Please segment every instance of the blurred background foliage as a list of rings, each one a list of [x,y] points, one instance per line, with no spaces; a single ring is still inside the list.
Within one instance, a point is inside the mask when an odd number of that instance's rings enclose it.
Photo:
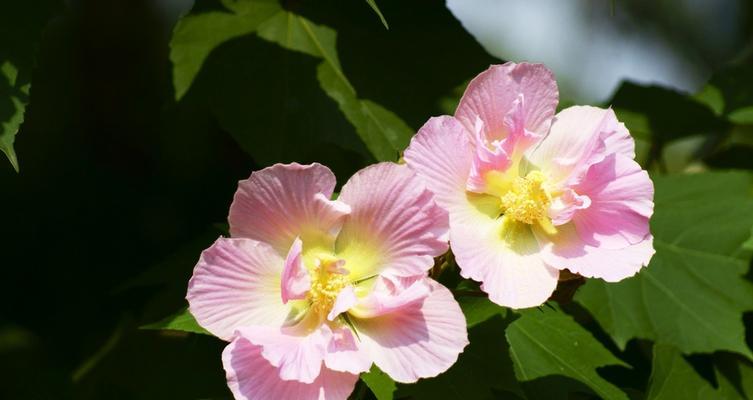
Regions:
[[[153,0],[27,0],[0,4],[0,149],[11,162],[0,164],[3,215],[0,305],[0,399],[229,399],[220,362],[221,341],[200,333],[182,313],[186,283],[200,251],[226,230],[226,213],[237,181],[274,162],[321,162],[333,168],[341,184],[355,171],[378,160],[397,160],[413,133],[429,116],[451,113],[468,80],[494,62],[530,60],[547,63],[559,77],[562,107],[584,101],[613,107],[637,140],[639,159],[656,181],[656,216],[652,222],[658,252],[648,270],[617,285],[591,280],[574,294],[563,284],[562,295],[539,308],[514,314],[473,296],[459,298],[469,321],[471,344],[447,374],[412,385],[396,385],[375,369],[356,387],[355,398],[510,398],[753,399],[753,290],[750,267],[753,208],[750,171],[753,167],[753,4],[744,0],[587,1],[457,0],[410,2],[401,1]],[[460,281],[451,265],[440,279],[461,292],[474,284]],[[173,330],[138,329],[146,324]]]

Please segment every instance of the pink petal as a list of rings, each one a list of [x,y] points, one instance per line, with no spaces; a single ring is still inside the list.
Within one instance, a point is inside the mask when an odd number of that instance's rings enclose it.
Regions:
[[[328,168],[320,164],[301,165],[293,162],[293,164],[277,164],[253,173],[249,179],[240,182],[229,212],[230,231],[232,236],[249,238],[269,243],[281,254],[287,254],[295,238],[300,237],[305,245],[309,234],[318,235],[322,232],[337,233],[345,215],[348,215],[349,207],[341,202],[329,200],[335,187],[335,176]]]
[[[342,188],[340,199],[352,207],[352,212],[344,224],[336,244],[337,255],[346,261],[346,266],[351,272],[351,280],[363,279],[385,271],[404,276],[421,274],[433,266],[435,258],[448,250],[448,217],[446,211],[436,205],[432,194],[414,172],[408,166],[391,163],[380,163],[366,168],[355,174]]]
[[[540,240],[545,243],[542,255],[548,264],[559,269],[565,269],[589,278],[600,278],[610,282],[617,282],[634,275],[643,267],[647,265],[655,252],[653,246],[653,237],[649,234],[641,242],[619,249],[612,249],[590,246],[581,240],[573,226],[569,225],[558,228],[558,233],[552,236],[538,235]]]
[[[515,224],[520,228],[510,235],[503,233],[503,218],[497,218],[485,215],[470,207],[466,212],[456,212],[451,215],[451,239],[454,253],[462,276],[482,282],[481,289],[489,294],[489,299],[497,304],[516,309],[532,307],[543,304],[551,295],[556,287],[559,275],[558,270],[550,267],[541,259],[539,245],[529,226],[524,224]]]
[[[534,165],[548,173],[557,182],[569,181],[578,183],[590,165],[600,162],[609,154],[620,153],[630,158],[634,158],[634,142],[623,124],[619,122],[611,109],[604,109],[588,106],[573,106],[561,111],[557,115],[549,133],[529,155],[529,159]]]
[[[466,187],[474,158],[475,150],[469,138],[469,134],[457,119],[447,116],[430,118],[413,138],[404,155],[407,164],[418,173],[430,190],[434,192],[437,203],[446,209],[451,211],[458,204],[465,204]]]
[[[242,337],[254,344],[262,347],[262,356],[274,366],[279,368],[279,377],[284,380],[294,380],[306,383],[313,383],[319,375],[333,333],[327,324],[321,324],[317,327],[312,329],[299,329],[295,327],[277,328],[258,326],[243,327],[237,330],[237,335]]]
[[[376,278],[377,280],[367,296],[360,300],[357,306],[351,310],[351,315],[360,318],[371,318],[390,313],[415,303],[420,302],[430,295],[431,291],[431,287],[426,279],[411,279],[407,282],[403,279],[383,275]]]
[[[591,205],[586,209],[578,211],[572,219],[581,238],[591,246],[618,249],[642,242],[649,233],[649,219],[653,212],[653,185],[647,173],[633,160],[620,154],[612,154],[599,163],[590,167],[582,183],[572,189],[591,198]]]
[[[325,360],[326,367],[332,370],[357,374],[368,371],[371,367],[372,361],[367,349],[360,344],[360,340],[354,334],[350,328],[341,327],[333,329],[333,337],[330,343]]]
[[[434,281],[430,281],[432,292],[423,302],[413,303],[401,309],[375,318],[354,320],[361,339],[361,345],[367,348],[376,365],[396,381],[407,383],[414,382],[420,378],[433,377],[445,371],[452,365],[468,343],[465,318],[453,296],[447,289]]]
[[[543,134],[548,130],[558,102],[558,90],[552,73],[544,65],[524,63],[508,63],[501,65],[494,65],[480,74],[471,81],[459,103],[455,115],[471,132],[476,116],[483,120],[489,141],[506,137],[509,132],[504,120],[515,107],[515,102],[522,96],[524,101],[521,120],[525,121],[524,127],[532,132]]]
[[[279,277],[282,271],[284,261],[273,248],[267,244],[248,239],[236,239],[220,238],[209,248],[202,253],[189,282],[187,297],[190,311],[202,327],[224,340],[230,340],[235,330],[240,326],[253,325],[280,326],[285,322],[291,310],[289,306],[283,304],[281,300]]]
[[[510,167],[512,160],[508,154],[503,148],[501,142],[495,142],[489,145],[486,144],[477,146],[473,159],[471,171],[466,187],[470,191],[478,193],[485,193],[489,191],[487,183],[487,173],[494,171],[504,172]],[[477,143],[484,143],[479,140]]]
[[[262,348],[253,344],[242,336],[238,336],[225,349],[222,354],[222,359],[229,387],[235,399],[242,400],[268,400],[289,399],[312,400],[345,400],[352,392],[358,379],[358,375],[333,371],[327,368],[322,368],[318,376],[312,383],[308,384],[293,380],[281,380],[278,369],[269,363],[261,354]]]
[[[570,221],[577,211],[590,207],[591,201],[589,197],[584,195],[580,195],[570,188],[566,188],[561,195],[552,200],[548,213],[553,225],[556,226],[562,225]]]
[[[358,300],[355,294],[353,286],[349,285],[342,289],[338,295],[327,317],[328,321],[332,321],[343,312],[347,311],[356,304]]]
[[[281,282],[281,295],[283,303],[287,303],[290,300],[304,299],[311,287],[311,279],[307,269],[304,265],[302,258],[302,243],[300,239],[296,238],[285,261]]]

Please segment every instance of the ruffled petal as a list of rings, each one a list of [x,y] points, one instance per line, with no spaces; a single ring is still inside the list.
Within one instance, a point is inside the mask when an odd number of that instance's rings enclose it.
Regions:
[[[342,289],[338,295],[327,317],[328,321],[333,321],[337,316],[353,307],[358,301],[353,286],[349,285]]]
[[[611,109],[604,109],[588,106],[573,106],[559,112],[556,117],[549,133],[530,153],[528,157],[530,162],[537,167],[547,172],[555,182],[560,183],[576,184],[582,180],[585,173],[590,166],[601,161],[609,154],[618,153],[630,158],[634,158],[634,141],[623,124],[619,122]]]
[[[322,368],[318,376],[312,383],[308,384],[293,380],[281,380],[278,369],[271,364],[261,355],[262,347],[253,344],[242,336],[238,336],[225,349],[222,354],[222,359],[229,387],[235,399],[242,400],[270,400],[287,399],[310,400],[345,400],[352,393],[359,375],[333,371],[327,368]]]
[[[328,325],[322,324],[313,329],[277,328],[258,326],[242,327],[236,331],[236,335],[244,338],[255,345],[262,346],[262,356],[271,363],[271,365],[279,369],[279,377],[284,380],[294,380],[306,383],[311,383],[315,381],[319,374],[332,337],[332,332]]]
[[[304,299],[311,286],[311,278],[308,271],[304,265],[302,257],[302,243],[300,239],[296,237],[285,261],[281,282],[281,295],[283,303],[287,303],[289,300]]]
[[[367,348],[376,365],[396,381],[407,383],[414,382],[420,378],[433,377],[445,371],[452,365],[468,343],[465,318],[453,296],[447,289],[434,281],[430,281],[432,292],[424,301],[411,304],[395,311],[375,318],[353,320],[361,339],[361,345]]]
[[[312,244],[318,245],[322,241],[333,241],[345,216],[349,213],[349,207],[342,202],[329,200],[333,192],[336,183],[334,174],[326,167],[320,164],[301,165],[293,162],[293,164],[277,164],[254,173],[246,180],[240,181],[231,206],[229,216],[230,232],[232,236],[249,238],[269,243],[281,254],[287,254],[295,238],[300,237],[306,247]]]
[[[553,225],[557,226],[565,224],[570,221],[577,211],[590,207],[591,201],[589,197],[584,195],[580,195],[570,188],[566,188],[561,195],[555,198],[549,208],[548,213]]]
[[[248,239],[238,239],[220,238],[210,247],[202,253],[188,285],[187,299],[189,303],[189,309],[201,326],[222,339],[229,341],[238,327],[249,325],[280,326],[294,316],[290,305],[284,305],[281,299],[280,278],[284,261],[274,249],[267,244]]]
[[[360,340],[353,332],[350,328],[341,327],[333,329],[333,337],[330,343],[325,360],[326,367],[332,370],[357,374],[368,371],[371,368],[372,360],[366,348],[360,344]]]
[[[483,121],[488,141],[505,138],[510,132],[504,121],[510,115],[521,95],[523,99],[521,117],[526,130],[544,135],[548,130],[555,112],[558,101],[558,90],[552,72],[543,65],[524,63],[516,64],[510,62],[502,65],[494,65],[474,78],[469,84],[457,108],[455,115],[471,132],[477,115]]]
[[[422,274],[434,265],[433,258],[446,252],[448,248],[448,219],[446,211],[435,203],[433,195],[415,173],[408,166],[391,163],[380,163],[366,168],[355,174],[342,188],[340,199],[352,207],[352,212],[344,224],[336,243],[336,252],[338,257],[346,260],[346,266],[351,272],[351,280],[355,281],[385,272],[403,276]]]
[[[611,249],[591,246],[585,243],[576,232],[572,224],[558,228],[557,234],[549,236],[539,232],[537,236],[542,244],[542,256],[550,266],[560,269],[566,269],[572,272],[588,278],[600,278],[610,282],[617,282],[635,275],[640,269],[648,264],[655,251],[653,247],[653,238],[650,234],[639,243],[619,249]]]
[[[451,212],[454,207],[465,204],[466,187],[474,158],[474,148],[466,130],[458,120],[449,116],[430,118],[412,139],[410,144],[404,154],[404,158],[409,166],[418,173],[429,189],[434,192],[437,203]]]
[[[654,188],[648,174],[633,160],[620,154],[612,154],[599,163],[590,167],[583,182],[573,188],[577,192],[588,196],[591,200],[591,205],[587,208],[576,212],[572,219],[581,238],[591,246],[618,249],[642,242],[649,233],[649,219],[653,212],[653,202]]]
[[[399,279],[383,275],[377,278],[367,295],[358,302],[357,306],[350,310],[350,314],[359,318],[371,318],[390,313],[417,302],[422,301],[431,294],[431,287],[428,280],[420,278]]]

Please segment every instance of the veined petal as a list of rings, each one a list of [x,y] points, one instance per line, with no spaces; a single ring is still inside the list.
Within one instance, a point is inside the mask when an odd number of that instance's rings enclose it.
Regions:
[[[517,309],[537,306],[545,302],[552,294],[556,286],[559,274],[557,270],[546,265],[540,256],[538,243],[531,230],[530,226],[503,218],[497,218],[498,201],[490,197],[469,196],[468,207],[451,213],[451,240],[455,256],[463,277],[482,282],[481,289],[489,294],[489,299],[500,305]]]
[[[465,192],[474,157],[474,147],[465,128],[456,118],[448,116],[430,118],[412,139],[410,144],[405,152],[404,157],[409,167],[416,171],[431,191],[435,193],[435,198],[438,204],[450,211],[457,205],[465,204]]]
[[[242,336],[237,336],[225,349],[222,354],[222,359],[229,387],[235,399],[242,400],[268,400],[289,399],[312,400],[345,400],[352,392],[358,379],[358,375],[349,373],[337,372],[327,368],[322,368],[318,376],[312,383],[308,384],[293,380],[282,380],[279,375],[279,370],[261,355],[262,347],[253,344]]]
[[[253,173],[249,179],[239,182],[238,188],[230,208],[229,219],[231,235],[235,237],[245,237],[269,243],[281,254],[287,254],[295,238],[300,237],[306,247],[312,244],[318,245],[322,240],[332,242],[349,210],[348,206],[342,202],[329,200],[335,187],[335,176],[328,168],[320,164],[301,165],[293,162],[293,164],[277,164]]]
[[[548,135],[531,151],[528,157],[530,162],[537,167],[547,172],[554,181],[562,183],[568,181],[572,183],[579,182],[590,165],[601,161],[609,154],[618,153],[634,159],[634,141],[623,124],[619,122],[611,109],[604,109],[588,106],[574,106],[563,110],[557,114]]]
[[[273,365],[279,369],[279,377],[284,380],[293,380],[308,383],[314,382],[318,377],[332,337],[332,332],[328,325],[321,324],[313,329],[297,329],[296,327],[278,328],[259,326],[242,327],[236,331],[236,335],[244,338],[251,343],[262,347],[261,355]]]
[[[290,300],[304,299],[307,293],[311,288],[311,279],[308,271],[304,265],[302,255],[302,243],[300,239],[296,238],[292,245],[285,262],[282,274],[281,289],[281,295],[283,303],[287,303]]]
[[[432,290],[430,295],[422,302],[416,302],[387,314],[374,318],[353,320],[361,339],[361,345],[367,348],[376,365],[396,381],[407,383],[414,382],[420,378],[433,377],[445,371],[452,365],[468,343],[465,318],[453,296],[447,289],[426,277]]]
[[[483,120],[488,141],[505,138],[509,133],[504,121],[513,109],[516,101],[522,94],[524,101],[521,119],[525,121],[525,128],[532,132],[543,134],[548,130],[555,112],[558,101],[558,90],[552,72],[542,64],[516,63],[509,62],[502,65],[493,65],[470,82],[457,108],[455,115],[471,132],[477,115]]]
[[[648,264],[655,251],[653,247],[653,237],[649,234],[641,242],[618,249],[613,249],[591,246],[584,242],[575,230],[572,223],[558,228],[557,234],[550,236],[537,231],[537,236],[542,244],[542,256],[548,264],[558,269],[565,269],[588,278],[600,278],[610,282],[617,282],[635,275],[640,269]]]
[[[385,272],[403,276],[422,274],[434,264],[433,258],[446,252],[448,247],[448,219],[446,211],[435,203],[433,195],[415,173],[408,166],[391,163],[380,163],[366,168],[355,174],[342,188],[340,199],[352,207],[352,212],[345,222],[336,242],[337,257],[344,259],[354,281]]]
[[[333,329],[333,337],[330,343],[325,360],[326,367],[332,370],[357,374],[368,371],[371,367],[372,363],[371,357],[367,349],[363,346],[350,328],[342,327]]]
[[[390,313],[417,302],[423,301],[431,292],[431,287],[428,281],[422,278],[418,279],[409,279],[409,282],[404,282],[399,278],[392,278],[385,275],[377,277],[368,295],[360,300],[355,308],[351,309],[350,314],[359,318],[371,318]]]
[[[249,325],[280,326],[290,319],[294,319],[294,311],[290,304],[286,305],[281,301],[280,277],[284,261],[274,249],[267,244],[248,239],[239,239],[219,238],[214,244],[202,253],[189,282],[187,297],[190,311],[200,325],[221,339],[229,341],[238,327]]]
[[[612,154],[600,162],[590,167],[583,182],[573,188],[577,192],[588,196],[591,200],[591,205],[587,208],[576,212],[572,219],[581,238],[591,246],[618,249],[642,242],[649,233],[649,219],[653,212],[653,199],[654,191],[653,184],[648,175],[635,161],[620,154]]]

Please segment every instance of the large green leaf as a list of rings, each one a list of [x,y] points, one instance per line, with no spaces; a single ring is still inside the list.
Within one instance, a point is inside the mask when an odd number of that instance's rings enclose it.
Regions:
[[[407,144],[413,132],[398,116],[373,102],[358,98],[356,91],[345,75],[338,59],[336,47],[336,32],[328,27],[316,24],[301,16],[283,9],[273,0],[244,0],[236,1],[224,0],[223,5],[228,9],[190,14],[182,19],[175,30],[171,47],[171,59],[174,65],[174,82],[178,99],[185,95],[210,53],[222,44],[232,39],[255,32],[262,38],[289,50],[302,53],[321,60],[316,73],[322,89],[336,103],[368,149],[377,160],[395,160]],[[260,75],[253,78],[260,80],[269,79],[269,76]],[[254,135],[268,135],[273,133],[254,131]],[[296,86],[286,88],[286,90],[296,91]]]
[[[681,399],[685,400],[696,399],[720,399],[724,397],[699,375],[683,357],[680,351],[673,346],[660,344],[655,344],[653,351],[653,358],[652,369],[647,396],[647,400],[668,400]]]
[[[522,310],[520,318],[512,323],[507,329],[505,335],[510,346],[510,352],[517,378],[522,381],[528,381],[551,375],[563,375],[577,380],[585,384],[601,397],[607,399],[627,399],[627,395],[618,388],[597,374],[596,368],[610,365],[627,366],[599,343],[593,336],[570,317],[558,309],[545,306],[540,309]]]
[[[398,392],[398,397],[407,397],[418,400],[424,399],[428,400],[448,398],[486,399],[505,398],[525,397],[522,389],[515,378],[508,349],[503,340],[505,328],[510,322],[499,317],[495,317],[479,324],[469,331],[469,344],[460,355],[458,360],[449,370],[434,378],[419,380],[416,384],[400,385]]]
[[[725,350],[736,352],[751,357],[751,353],[745,344],[742,312],[753,309],[753,285],[741,277],[748,269],[749,252],[741,247],[750,237],[753,220],[753,201],[750,195],[750,176],[744,173],[730,172],[660,177],[655,177],[655,214],[651,222],[656,252],[649,266],[640,272],[637,276],[616,284],[609,284],[599,280],[591,280],[577,293],[576,298],[595,318],[622,349],[631,338],[642,338],[673,345],[685,353],[710,352]]]

